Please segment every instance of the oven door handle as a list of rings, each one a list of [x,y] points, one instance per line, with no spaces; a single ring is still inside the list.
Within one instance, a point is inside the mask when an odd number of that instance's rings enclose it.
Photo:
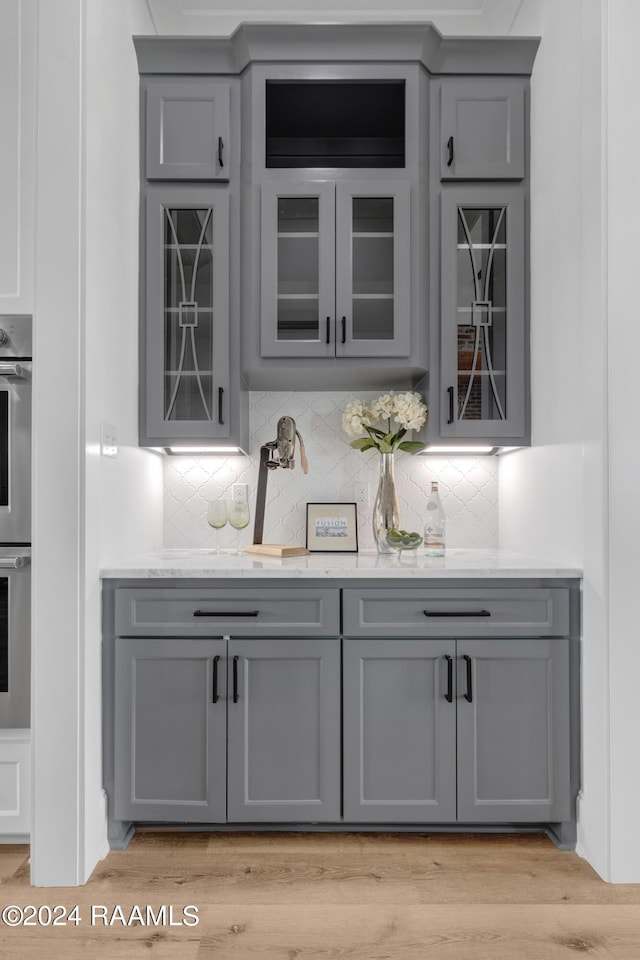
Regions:
[[[15,557],[10,557],[0,558],[0,569],[20,569],[30,564],[30,557],[26,556],[19,556]]]
[[[14,379],[12,378],[20,379],[24,379],[24,372],[23,368],[20,364],[16,363],[0,362],[0,378]]]

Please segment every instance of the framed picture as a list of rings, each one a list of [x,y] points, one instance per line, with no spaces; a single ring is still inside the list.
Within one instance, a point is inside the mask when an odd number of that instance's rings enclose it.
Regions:
[[[354,553],[358,551],[357,528],[357,503],[307,503],[306,546],[310,552],[323,552],[328,553],[341,552]]]

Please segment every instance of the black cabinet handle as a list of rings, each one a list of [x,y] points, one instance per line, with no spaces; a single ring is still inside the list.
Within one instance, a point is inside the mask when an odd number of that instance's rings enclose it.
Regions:
[[[453,702],[453,659],[450,655],[445,655],[445,659],[447,663],[447,693],[445,694],[445,698],[449,704]]]
[[[218,392],[218,422],[221,426],[224,422],[223,413],[223,402],[224,388],[219,387]]]
[[[224,167],[223,156],[223,151],[224,145],[222,137],[218,137],[218,163],[221,169]]]
[[[472,680],[472,658],[465,654],[463,657],[466,663],[466,687],[467,687],[464,698],[467,702],[471,703],[473,699]]]
[[[218,664],[220,660],[220,656],[216,655],[213,660],[212,692],[212,703],[217,703],[219,699],[218,692]]]
[[[468,611],[436,611],[424,610],[423,612],[425,616],[429,618],[460,617],[491,617],[491,612],[486,610]]]
[[[259,617],[259,610],[247,611],[212,611],[196,610],[193,614],[194,617],[219,617],[223,618],[244,617]]]
[[[454,387],[450,385],[447,389],[449,400],[449,415],[448,424],[454,424]]]
[[[450,136],[447,142],[448,157],[447,162],[447,167],[451,167],[453,163],[454,159],[454,140],[453,136]]]
[[[233,703],[238,703],[239,698],[238,691],[238,664],[239,656],[233,656]]]
[[[331,340],[330,331],[330,327],[331,319],[328,315],[326,318],[326,344],[330,344]]]
[[[346,343],[346,316],[341,317],[341,343],[344,344]]]

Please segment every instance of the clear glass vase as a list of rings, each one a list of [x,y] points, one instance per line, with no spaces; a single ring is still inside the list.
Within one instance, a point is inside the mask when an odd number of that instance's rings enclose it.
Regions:
[[[399,504],[395,485],[394,462],[394,453],[383,454],[383,452],[380,456],[380,474],[377,492],[373,510],[373,530],[378,552],[382,554],[394,554],[394,549],[386,542],[386,537],[389,530],[399,528],[400,522]]]

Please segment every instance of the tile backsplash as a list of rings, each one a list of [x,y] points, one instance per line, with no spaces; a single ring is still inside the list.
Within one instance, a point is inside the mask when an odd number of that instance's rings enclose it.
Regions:
[[[295,470],[276,470],[269,473],[263,542],[305,545],[306,502],[354,501],[354,483],[369,482],[370,506],[358,510],[359,549],[374,549],[371,515],[377,487],[379,455],[375,450],[363,454],[352,449],[340,423],[343,409],[352,400],[378,396],[376,392],[354,394],[343,392],[254,392],[250,394],[250,457],[166,457],[164,469],[164,543],[166,547],[192,548],[214,547],[217,534],[206,522],[208,500],[218,497],[230,497],[232,484],[239,481],[248,483],[252,517],[249,527],[240,533],[240,545],[251,543],[260,445],[275,438],[277,421],[284,413],[293,417],[304,440],[309,464],[309,474],[301,473],[297,448]],[[425,457],[401,453],[396,456],[396,482],[401,510],[401,524],[405,529],[422,531],[430,481],[437,480],[447,517],[447,543],[448,547],[498,547],[498,466],[496,457]],[[237,531],[227,525],[219,534],[221,549],[236,546]]]

